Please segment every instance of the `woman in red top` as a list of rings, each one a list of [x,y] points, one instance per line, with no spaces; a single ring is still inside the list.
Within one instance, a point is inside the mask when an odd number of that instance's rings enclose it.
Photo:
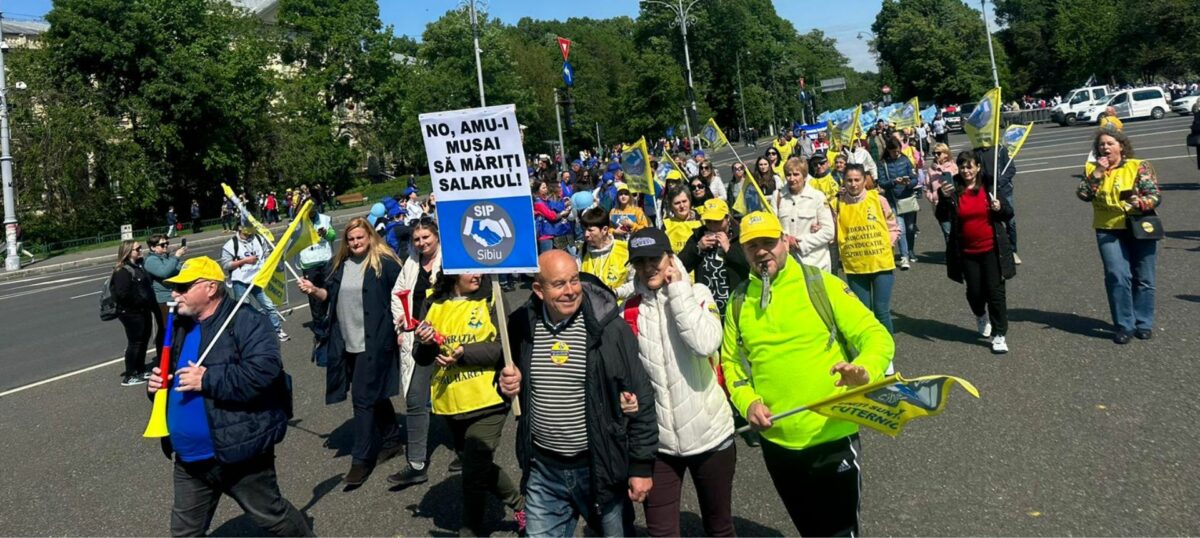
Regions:
[[[998,354],[1007,352],[1007,315],[1005,281],[1014,277],[1016,272],[1012,250],[1004,224],[1014,214],[1011,206],[988,191],[991,181],[983,172],[978,157],[971,151],[959,153],[957,160],[958,173],[953,182],[942,185],[936,209],[936,218],[941,222],[950,222],[950,231],[946,240],[946,265],[949,278],[957,282],[966,282],[968,304],[976,317],[978,331],[983,338],[991,337],[992,351]]]

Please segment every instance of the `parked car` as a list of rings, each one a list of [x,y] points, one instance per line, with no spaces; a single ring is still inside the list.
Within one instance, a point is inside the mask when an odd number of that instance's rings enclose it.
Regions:
[[[1163,90],[1158,87],[1141,87],[1114,92],[1106,102],[1095,105],[1078,115],[1078,121],[1095,124],[1106,112],[1106,107],[1111,106],[1116,110],[1117,116],[1121,120],[1145,118],[1161,119],[1170,108]]]
[[[1171,111],[1181,115],[1190,115],[1197,100],[1200,100],[1200,88],[1171,102]]]
[[[1051,120],[1063,126],[1073,125],[1080,119],[1079,115],[1106,101],[1111,94],[1106,86],[1087,86],[1072,90],[1062,102],[1051,109]]]

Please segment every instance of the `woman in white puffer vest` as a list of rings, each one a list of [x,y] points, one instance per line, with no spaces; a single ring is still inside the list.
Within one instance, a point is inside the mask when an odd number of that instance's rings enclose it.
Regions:
[[[647,228],[634,233],[629,240],[629,255],[636,275],[635,294],[625,303],[624,316],[637,336],[641,360],[653,384],[659,428],[659,445],[653,473],[653,486],[644,503],[647,528],[650,536],[680,536],[680,501],[683,475],[690,470],[699,500],[706,536],[734,536],[731,510],[732,485],[736,462],[733,417],[710,357],[720,349],[723,332],[715,300],[707,286],[691,283],[683,264],[673,255],[667,235],[658,228]]]

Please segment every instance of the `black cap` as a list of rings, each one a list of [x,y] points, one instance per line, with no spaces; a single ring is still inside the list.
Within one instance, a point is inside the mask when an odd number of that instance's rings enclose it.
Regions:
[[[827,163],[828,161],[826,153],[822,151],[818,151],[812,155],[809,159],[808,164],[809,168],[813,168],[818,165]]]
[[[664,254],[673,252],[668,237],[661,229],[654,227],[647,227],[633,233],[629,240],[629,260],[641,258],[658,258]]]

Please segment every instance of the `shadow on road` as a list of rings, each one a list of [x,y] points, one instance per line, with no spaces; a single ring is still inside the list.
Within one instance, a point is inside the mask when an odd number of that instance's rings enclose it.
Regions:
[[[342,481],[343,476],[338,474],[323,481],[313,488],[312,497],[303,507],[299,508],[301,512],[306,514],[312,508],[324,497],[339,485]]]
[[[1200,295],[1186,295],[1182,294],[1175,297],[1182,300],[1191,302],[1200,303]]]
[[[893,320],[895,331],[928,341],[940,340],[975,344],[980,342],[980,338],[976,332],[970,329],[936,320],[910,317],[897,311],[893,311]]]
[[[786,536],[782,531],[739,517],[734,516],[735,531],[738,536],[746,536],[769,537]],[[680,532],[684,536],[705,536],[702,520],[700,516],[692,512],[681,512]]]
[[[1020,308],[1008,310],[1009,322],[1030,322],[1081,336],[1106,339],[1111,337],[1112,326],[1107,322],[1071,313],[1048,312],[1034,309]]]
[[[1160,183],[1159,189],[1163,191],[1195,191],[1200,190],[1200,183],[1189,182],[1187,183]]]

